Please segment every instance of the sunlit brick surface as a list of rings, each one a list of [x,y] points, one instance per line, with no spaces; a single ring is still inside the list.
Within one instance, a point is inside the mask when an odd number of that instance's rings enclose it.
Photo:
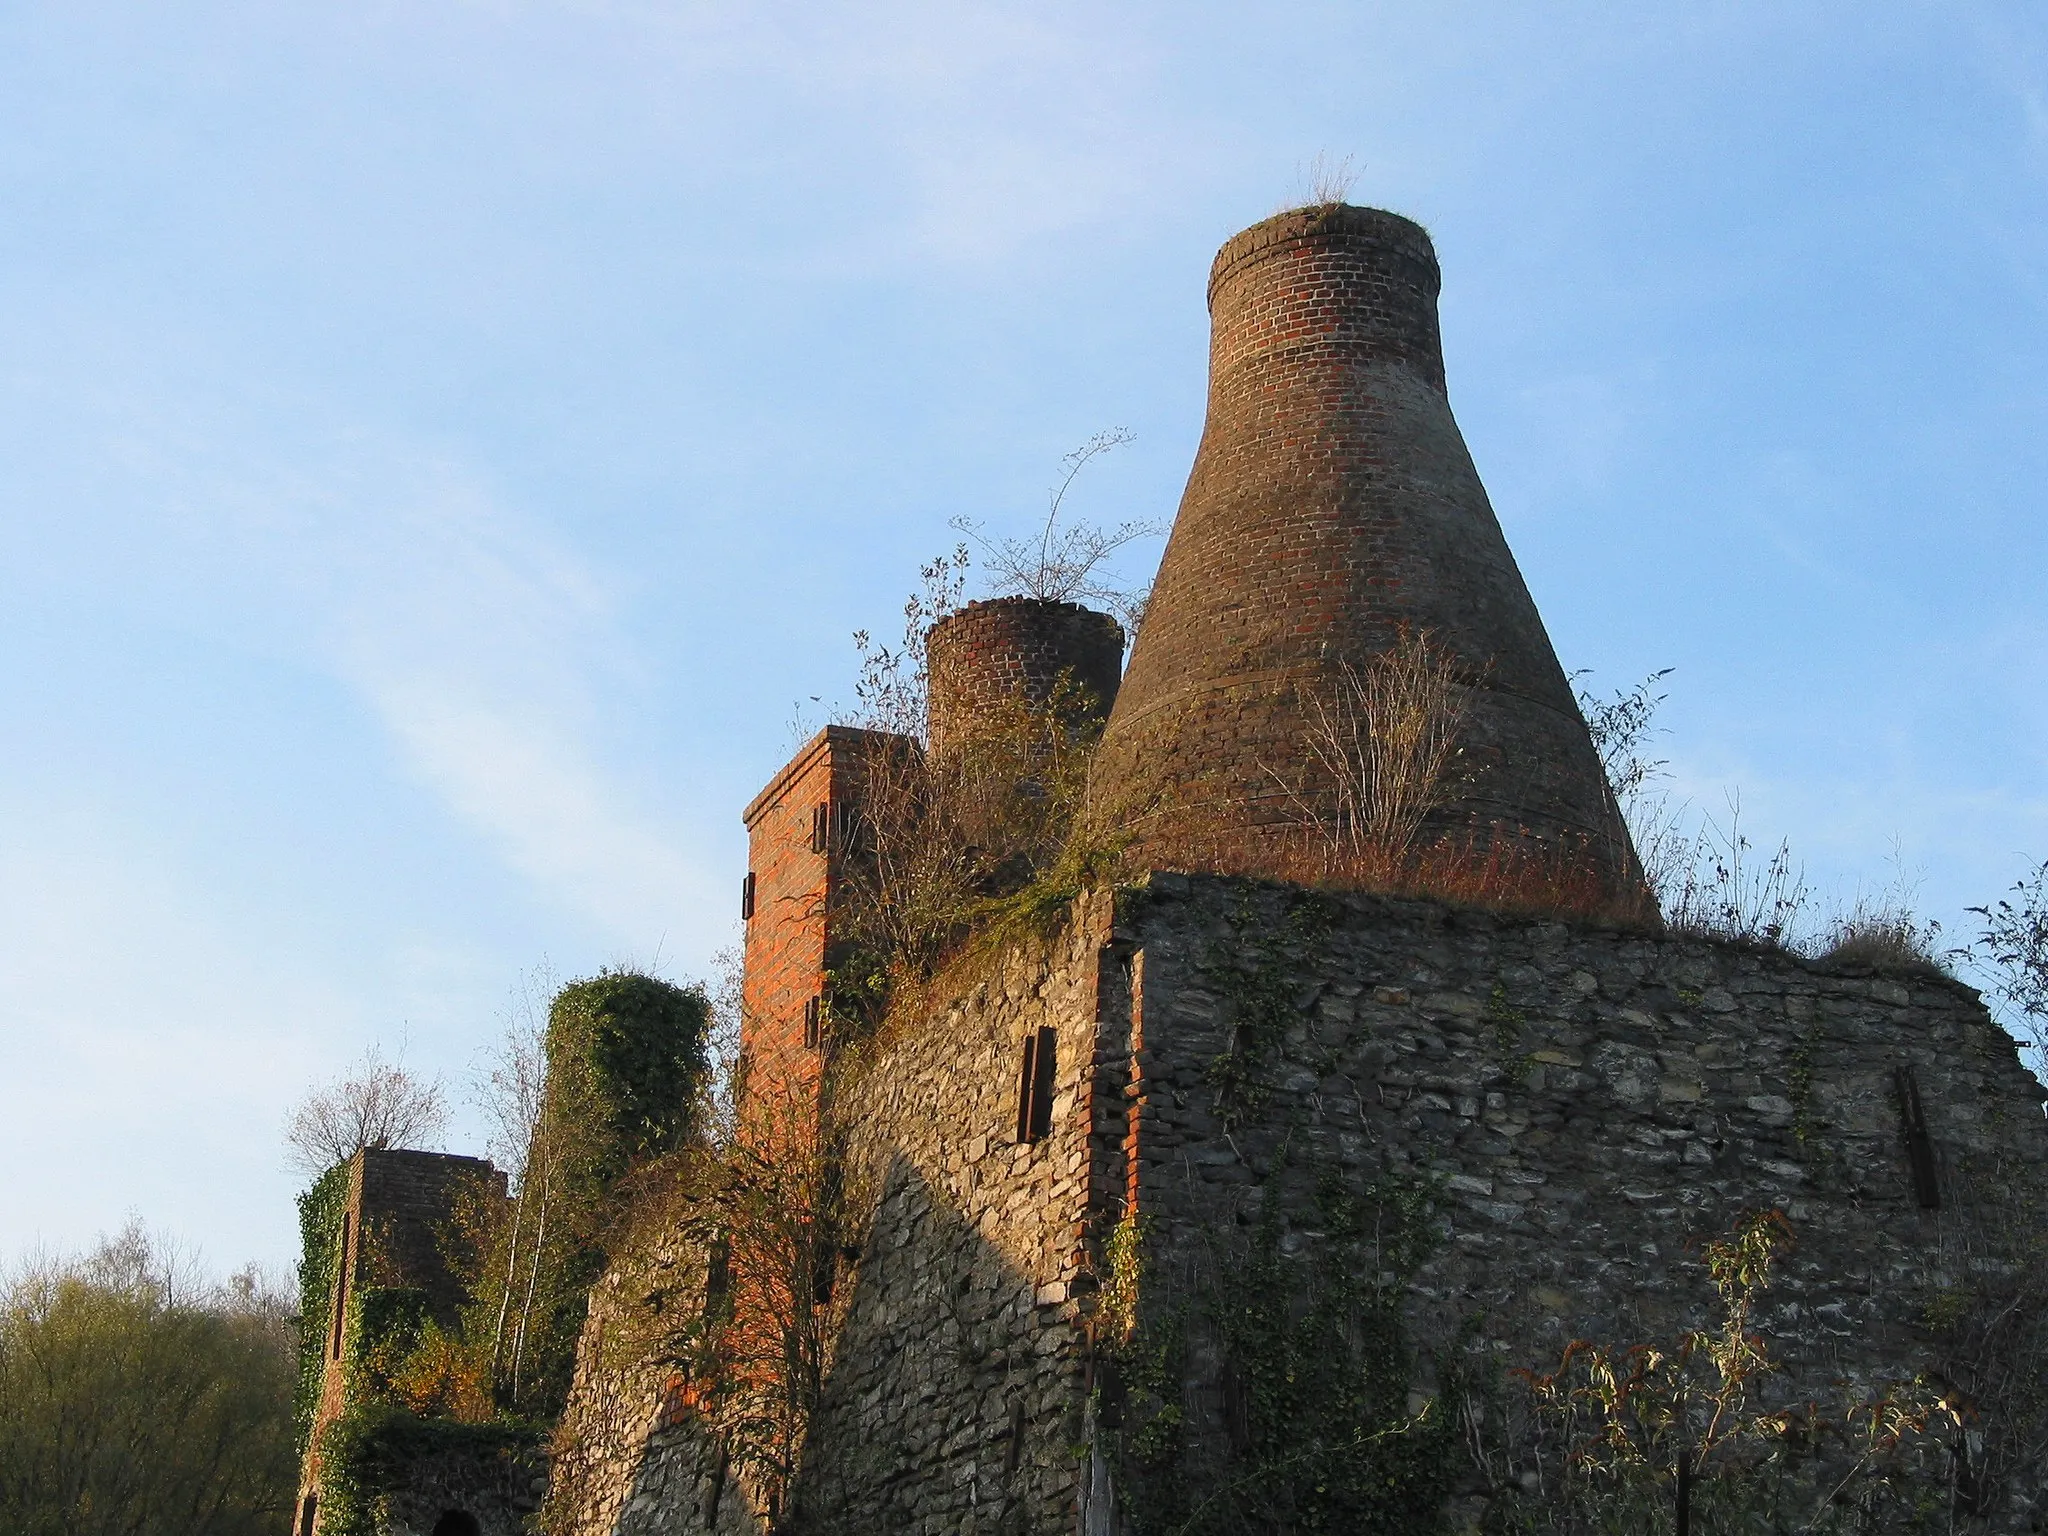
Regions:
[[[1437,319],[1438,267],[1426,233],[1408,220],[1376,210],[1342,207],[1286,213],[1239,234],[1218,253],[1209,288],[1213,324],[1209,407],[1203,438],[1098,762],[1097,783],[1141,811],[1139,863],[1263,873],[1260,851],[1301,821],[1300,790],[1312,804],[1325,791],[1303,749],[1308,702],[1328,687],[1339,666],[1387,649],[1403,629],[1427,633],[1453,652],[1473,690],[1464,764],[1470,775],[1450,820],[1488,838],[1510,831],[1532,846],[1585,852],[1615,889],[1634,889],[1635,869],[1585,726],[1448,407]]]

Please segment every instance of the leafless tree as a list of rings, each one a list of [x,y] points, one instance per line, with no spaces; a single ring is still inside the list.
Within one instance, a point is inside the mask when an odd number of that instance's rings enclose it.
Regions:
[[[546,1038],[549,1008],[561,982],[545,959],[515,983],[499,1039],[472,1079],[471,1097],[490,1126],[488,1148],[495,1163],[506,1172],[513,1195],[508,1229],[491,1234],[479,1247],[493,1252],[502,1246],[503,1274],[479,1274],[477,1289],[481,1296],[496,1292],[489,1373],[495,1386],[509,1376],[516,1396],[523,1347],[547,1242],[552,1203],[555,1141],[546,1122]],[[504,1223],[504,1211],[492,1206],[495,1223]]]
[[[423,1080],[397,1062],[387,1061],[373,1044],[353,1072],[309,1093],[287,1120],[285,1138],[291,1167],[316,1176],[365,1148],[421,1147],[440,1140],[448,1119],[439,1079]]]
[[[1126,521],[1111,528],[1082,523],[1059,524],[1064,499],[1083,467],[1098,456],[1133,440],[1133,434],[1121,427],[1097,433],[1062,459],[1063,477],[1048,493],[1048,515],[1036,538],[997,539],[987,536],[980,521],[959,517],[950,524],[981,548],[994,596],[1023,596],[1045,601],[1083,601],[1103,604],[1124,621],[1127,631],[1134,634],[1141,620],[1148,589],[1117,586],[1102,577],[1100,568],[1111,555],[1137,540],[1162,533],[1161,525],[1147,520]]]

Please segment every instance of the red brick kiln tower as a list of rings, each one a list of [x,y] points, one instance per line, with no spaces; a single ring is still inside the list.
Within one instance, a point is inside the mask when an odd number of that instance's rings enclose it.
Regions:
[[[715,1305],[740,1319],[760,1292],[697,1227],[652,1234],[593,1289],[548,1524],[573,1536],[1121,1535],[1149,1529],[1363,1529],[1391,1509],[1452,1529],[1505,1528],[1541,1511],[1515,1490],[1550,1451],[1515,1427],[1502,1372],[1549,1373],[1576,1339],[1612,1346],[1680,1338],[1720,1316],[1699,1245],[1766,1210],[1795,1223],[1799,1248],[1772,1278],[1771,1371],[1744,1412],[1784,1405],[1811,1426],[1853,1394],[1927,1381],[1984,1410],[1963,1438],[1931,1428],[1913,1497],[1992,1508],[1984,1532],[2041,1531],[2040,1402],[2048,1401],[2033,1236],[2048,1227],[2043,1091],[1972,991],[1920,967],[1891,971],[1691,937],[1450,902],[1232,878],[1281,873],[1299,817],[1308,724],[1322,690],[1418,630],[1457,658],[1473,772],[1441,831],[1588,865],[1622,907],[1642,883],[1592,744],[1446,405],[1435,309],[1439,272],[1424,232],[1389,213],[1338,206],[1283,214],[1231,240],[1215,263],[1210,417],[1148,615],[1120,689],[1116,625],[1071,606],[1010,599],[968,606],[926,635],[930,712],[919,739],[834,726],[813,737],[749,807],[745,1038],[754,1076],[808,1106],[828,1080],[834,1210],[807,1315],[759,1313],[819,1330],[800,1446],[768,1469],[677,1367]],[[1129,799],[1146,879],[1077,896],[1056,928],[1007,943],[865,1040],[856,1070],[835,1072],[824,997],[879,754],[964,754],[1016,698],[1045,703],[1063,672],[1111,706],[1094,788]],[[1808,1435],[1819,1498],[1889,1477],[1857,1433]],[[1300,1361],[1370,1388],[1280,1390]],[[1927,1297],[1963,1298],[1967,1319],[1935,1335]],[[1488,1458],[1466,1457],[1463,1428],[1485,1423]]]
[[[925,638],[929,684],[928,740],[936,754],[973,735],[974,720],[1014,700],[1039,710],[1052,703],[1063,681],[1071,691],[1064,699],[1074,724],[1105,719],[1119,691],[1124,633],[1114,618],[1073,603],[1013,597],[971,603],[934,624]]]
[[[871,753],[920,748],[886,733],[834,725],[819,732],[778,772],[743,813],[751,852],[741,901],[744,921],[743,1036],[753,1080],[817,1089],[830,1033],[827,975],[836,958],[838,900],[854,860],[863,857],[858,832],[862,787]],[[941,753],[972,739],[976,718],[1012,700],[1039,708],[1052,701],[1063,678],[1072,684],[1073,725],[1104,719],[1116,697],[1124,636],[1116,620],[1076,604],[1019,598],[971,603],[936,623],[927,634],[928,748]]]
[[[1387,650],[1405,629],[1449,650],[1469,688],[1460,789],[1443,829],[1493,843],[1506,833],[1523,852],[1591,867],[1606,895],[1628,904],[1641,892],[1639,870],[1582,718],[1448,406],[1436,306],[1441,277],[1429,238],[1416,223],[1380,210],[1335,205],[1287,212],[1243,231],[1220,249],[1208,285],[1212,338],[1206,426],[1141,631],[1100,752],[1095,782],[1138,816],[1137,861],[1149,867],[1276,875],[1302,808],[1329,796],[1304,745],[1308,712],[1350,665]]]

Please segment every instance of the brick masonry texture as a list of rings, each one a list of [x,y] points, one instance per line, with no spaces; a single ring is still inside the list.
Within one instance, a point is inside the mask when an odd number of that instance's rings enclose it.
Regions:
[[[1551,1367],[1568,1339],[1663,1340],[1707,1318],[1696,1244],[1758,1209],[1783,1208],[1798,1234],[1761,1317],[1786,1368],[1783,1390],[1831,1401],[1839,1384],[1908,1380],[1934,1362],[1921,1310],[1966,1273],[1994,1276],[2048,1213],[2048,1145],[2039,1087],[1969,990],[1942,978],[1880,975],[1757,950],[1369,897],[1336,898],[1232,877],[1155,874],[1144,888],[1084,899],[1056,941],[1019,948],[960,981],[955,998],[889,1034],[843,1089],[834,1112],[850,1136],[860,1256],[837,1294],[837,1339],[789,1525],[815,1533],[1114,1532],[1113,1468],[1093,1447],[1087,1336],[1096,1283],[1091,1253],[1110,1223],[1134,1208],[1144,1219],[1142,1308],[1156,1317],[1188,1303],[1194,1324],[1183,1396],[1193,1459],[1228,1457],[1220,1357],[1200,1336],[1200,1300],[1271,1212],[1290,1256],[1314,1244],[1318,1183],[1410,1177],[1438,1190],[1438,1244],[1409,1287],[1404,1308],[1421,1357],[1451,1347],[1502,1366]],[[660,1368],[586,1335],[585,1415],[624,1428],[583,1498],[579,1532],[757,1531],[697,1424],[666,1402]],[[1256,1067],[1265,1102],[1226,1127],[1207,1073],[1243,1021],[1236,977],[1277,960],[1295,987],[1292,1022]],[[1052,1136],[1032,1147],[1016,1144],[1018,1052],[1036,1028],[1057,1030],[1059,1062]],[[1900,1065],[1915,1070],[1943,1186],[1940,1211],[1918,1206],[1891,1084]],[[1981,1528],[2022,1531],[2031,1515],[2014,1503]],[[661,1288],[637,1276],[600,1293],[627,1301]],[[682,1284],[702,1259],[665,1259]]]
[[[774,1080],[817,1085],[821,1061],[818,1051],[805,1045],[805,1004],[822,997],[833,941],[832,908],[845,851],[844,813],[857,799],[863,754],[878,734],[844,726],[827,726],[813,737],[747,807],[743,818],[749,834],[749,873],[753,881],[754,911],[746,923],[743,948],[743,1043],[753,1070]],[[832,830],[822,851],[814,847],[813,818],[819,807],[826,807]]]
[[[1221,248],[1209,283],[1212,335],[1208,413],[1200,446],[1096,768],[1101,790],[1143,815],[1136,857],[1142,866],[1272,873],[1259,833],[1299,819],[1290,790],[1314,803],[1328,791],[1302,759],[1309,707],[1330,689],[1340,667],[1386,650],[1403,630],[1426,633],[1453,651],[1473,693],[1466,737],[1467,782],[1453,820],[1486,838],[1508,832],[1570,858],[1590,857],[1619,895],[1636,891],[1635,865],[1585,726],[1447,404],[1436,309],[1440,273],[1426,233],[1409,221],[1378,210],[1338,206],[1285,213],[1243,232]]]
[[[1114,619],[1078,604],[1014,597],[968,604],[935,624],[925,637],[929,682],[929,738],[933,752],[944,753],[953,742],[973,734],[975,716],[1014,699],[1042,709],[1051,699],[1062,675],[1087,696],[1073,712],[1077,720],[1106,717],[1118,693],[1125,633]]]
[[[335,1345],[348,1303],[366,1286],[408,1286],[425,1291],[437,1322],[453,1330],[463,1301],[460,1278],[449,1271],[442,1252],[442,1239],[459,1197],[479,1183],[503,1199],[507,1178],[487,1161],[459,1155],[411,1150],[365,1148],[350,1162],[337,1293],[304,1303],[322,1306],[327,1318],[328,1348],[322,1388],[301,1480],[300,1508],[309,1493],[318,1493],[320,1435],[346,1408],[346,1369]],[[443,1482],[468,1480],[493,1501],[479,1504],[487,1536],[494,1536],[501,1527],[490,1523],[493,1510],[503,1511],[505,1498],[515,1495],[533,1507],[521,1478],[510,1492],[497,1486],[495,1474],[479,1467],[421,1466],[416,1481],[420,1501],[432,1502]],[[516,1528],[515,1521],[501,1525],[506,1532]]]

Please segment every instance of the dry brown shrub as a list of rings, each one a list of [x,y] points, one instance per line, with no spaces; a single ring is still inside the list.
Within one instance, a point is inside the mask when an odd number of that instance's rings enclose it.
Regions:
[[[1051,877],[1064,890],[1081,865],[1092,880],[1103,861],[1085,856],[1075,839],[1102,822],[1086,814],[1089,763],[1100,734],[1100,701],[1064,675],[1041,701],[1019,691],[976,710],[970,733],[934,752],[927,736],[928,675],[922,649],[922,632],[949,610],[943,562],[925,571],[932,591],[906,606],[907,635],[900,650],[879,648],[864,640],[858,707],[844,723],[864,731],[858,763],[857,813],[841,834],[841,876],[832,921],[835,937],[830,994],[835,1025],[842,1034],[873,1028],[901,988],[917,989],[974,934]]]
[[[1462,748],[1471,692],[1478,679],[1427,631],[1402,631],[1393,646],[1361,663],[1344,662],[1326,686],[1304,698],[1303,759],[1288,773],[1268,769],[1292,808],[1291,823],[1210,837],[1213,867],[1243,869],[1323,889],[1365,891],[1516,911],[1631,923],[1655,922],[1655,910],[1647,901],[1618,894],[1606,853],[1586,838],[1539,837],[1520,827],[1453,825],[1456,800],[1472,778]]]
[[[1311,770],[1319,768],[1331,787],[1326,797],[1293,792],[1308,825],[1323,837],[1332,864],[1404,866],[1411,861],[1428,818],[1445,808],[1468,779],[1461,743],[1469,706],[1469,687],[1454,657],[1426,632],[1403,631],[1394,646],[1359,665],[1344,661],[1330,684],[1304,700],[1308,721],[1303,737]]]
[[[1901,908],[1859,902],[1848,914],[1836,920],[1818,943],[1819,958],[1836,963],[1866,965],[1881,970],[1944,974],[1932,924],[1922,922],[1911,912]]]

